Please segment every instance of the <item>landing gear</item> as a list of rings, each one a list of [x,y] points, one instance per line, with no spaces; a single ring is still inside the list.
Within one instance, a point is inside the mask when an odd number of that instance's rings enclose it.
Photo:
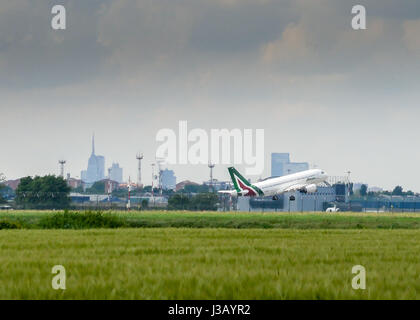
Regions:
[[[276,195],[275,194],[272,198],[272,200],[279,200],[279,197]]]

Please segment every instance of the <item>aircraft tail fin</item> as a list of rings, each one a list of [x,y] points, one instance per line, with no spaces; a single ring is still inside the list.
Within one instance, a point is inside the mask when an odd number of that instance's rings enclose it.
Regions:
[[[260,189],[253,185],[245,178],[233,167],[229,167],[228,170],[235,189],[237,191],[238,195],[245,195],[250,196],[263,195],[263,193]]]
[[[242,188],[241,185],[249,186],[251,185],[248,180],[243,177],[234,167],[229,167],[228,170],[235,189],[235,190],[239,192],[243,190],[243,186]]]

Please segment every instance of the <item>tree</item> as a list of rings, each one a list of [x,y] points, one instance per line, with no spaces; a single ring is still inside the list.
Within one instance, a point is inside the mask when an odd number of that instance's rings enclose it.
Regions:
[[[190,208],[190,201],[189,197],[183,194],[176,194],[169,198],[168,203],[168,209],[171,210],[189,210]]]
[[[3,184],[2,186],[0,183],[0,203],[7,203],[7,200],[10,199],[14,198],[15,194],[14,190],[10,187],[6,185]]]
[[[89,194],[105,194],[105,182],[103,181],[96,181],[90,188],[86,189],[86,193]]]
[[[392,194],[392,195],[396,195],[399,196],[403,195],[403,188],[401,186],[397,186],[393,189]]]
[[[190,209],[193,210],[200,210],[213,211],[217,210],[218,196],[214,193],[201,193],[194,196],[191,201]]]
[[[367,194],[367,196],[371,198],[377,196],[377,193],[373,192],[374,191],[369,191]]]
[[[148,203],[149,201],[147,199],[143,199],[141,202],[141,206],[142,210],[147,209],[148,207]]]
[[[178,192],[168,199],[168,210],[205,210],[212,211],[217,210],[218,196],[213,193],[201,193],[196,195],[191,198],[184,194]]]
[[[149,186],[144,186],[141,191],[143,193],[152,193],[152,186],[148,185]],[[156,194],[158,194],[160,192],[159,188],[154,187],[153,189],[153,193]]]
[[[148,186],[144,186],[143,191],[143,192],[147,193],[151,193],[152,192],[152,188],[149,184]]]
[[[116,188],[118,189],[114,189],[111,194],[112,194],[113,197],[122,198],[127,198],[128,196],[128,188]]]
[[[61,177],[57,177],[52,175],[48,175],[43,177],[36,176],[33,178],[29,176],[21,179],[20,183],[16,190],[16,204],[24,208],[33,209],[61,209],[68,208],[70,204],[70,199],[69,194],[71,189],[67,184],[67,182]]]
[[[83,186],[79,186],[77,187],[72,189],[72,192],[77,193],[84,193],[84,189]]]
[[[362,184],[360,188],[360,196],[362,196],[363,197],[367,195],[367,185],[363,184]]]
[[[5,187],[4,183],[6,179],[3,173],[0,173],[0,205],[1,203],[5,203],[7,202],[3,197],[1,193],[3,191],[1,190],[5,188]]]
[[[184,186],[185,187],[178,192],[182,193],[205,193],[209,192],[209,186],[205,185],[188,184]]]

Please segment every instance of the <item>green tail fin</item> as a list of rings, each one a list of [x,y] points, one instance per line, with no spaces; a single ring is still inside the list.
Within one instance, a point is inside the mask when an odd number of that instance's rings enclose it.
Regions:
[[[229,167],[228,170],[235,189],[238,193],[239,193],[245,189],[247,189],[251,194],[258,195],[262,196],[264,194],[261,189],[253,185],[245,178],[233,167]],[[238,184],[240,183],[241,185]]]

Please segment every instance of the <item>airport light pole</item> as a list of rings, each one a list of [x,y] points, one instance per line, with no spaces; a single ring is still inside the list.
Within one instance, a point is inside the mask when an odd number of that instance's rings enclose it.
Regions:
[[[151,190],[152,197],[153,203],[153,208],[155,205],[154,192],[153,187],[154,189],[154,168],[155,164],[153,163],[151,164],[152,168],[152,175]]]
[[[144,157],[142,153],[138,153],[136,156],[136,158],[138,161],[138,171],[137,184],[139,188],[142,186],[141,173],[141,162]]]
[[[349,203],[349,208],[351,212],[351,207],[350,192],[350,177],[351,171],[349,170],[345,173],[347,173],[347,195]]]
[[[304,198],[304,194],[302,193],[300,194],[301,198],[301,212],[303,212],[303,208]]]
[[[215,166],[215,164],[214,164],[210,162],[209,162],[208,166],[210,170],[210,191],[213,192],[214,192],[213,185],[213,170]]]
[[[112,201],[111,199],[112,195],[111,197],[112,189],[112,185],[110,179],[108,182],[107,190],[108,198],[108,202],[110,205],[110,211],[112,208]]]
[[[393,213],[393,207],[392,198],[392,194],[391,192],[391,196],[390,205],[391,213]]]
[[[131,180],[129,177],[128,188],[128,195],[127,210],[130,211],[131,205],[131,198],[130,200],[131,192]]]

